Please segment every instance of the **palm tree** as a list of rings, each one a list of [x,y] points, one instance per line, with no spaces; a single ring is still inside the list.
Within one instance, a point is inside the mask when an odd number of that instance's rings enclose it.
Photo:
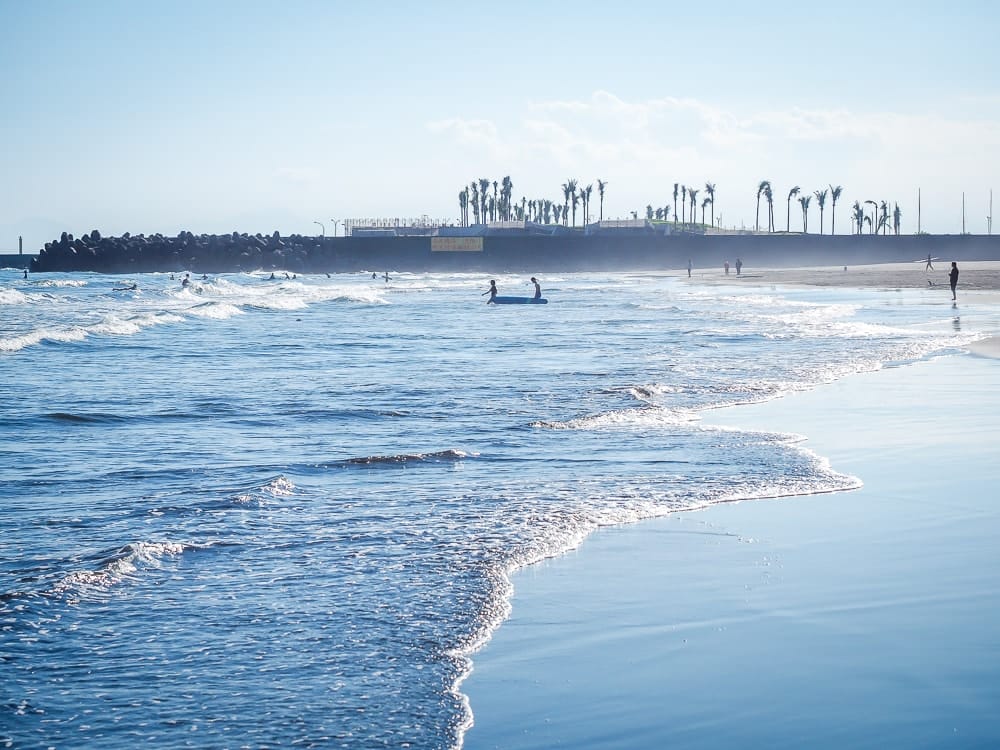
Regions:
[[[480,224],[480,209],[479,192],[477,183],[473,181],[470,185],[472,193],[471,202],[473,210],[475,224]]]
[[[704,227],[705,221],[704,223],[705,215],[705,210],[706,206],[713,202],[712,201],[711,197],[706,196],[703,200],[701,204],[702,214],[702,220],[701,222]]]
[[[561,223],[561,218],[563,215],[563,205],[554,203],[552,206],[555,222],[557,225]]]
[[[603,221],[603,203],[605,194],[605,190],[608,183],[598,178],[599,206],[599,221]]]
[[[687,215],[686,208],[687,190],[686,186],[682,185],[681,187],[682,209],[681,221],[686,224],[686,219]]]
[[[875,230],[875,217],[877,217],[878,206],[875,200],[867,200],[863,202],[866,204],[871,204],[873,207],[873,217],[871,220],[870,225],[872,228],[872,234]]]
[[[842,187],[838,185],[835,187],[830,184],[830,191],[832,202],[831,232],[831,235],[835,234],[835,213],[836,205],[842,193]]]
[[[900,231],[901,217],[901,210],[897,202],[894,207],[893,216],[893,220],[894,232],[897,237]]]
[[[651,204],[648,204],[646,208],[646,216],[647,220],[652,220],[654,216],[654,210]]]
[[[824,235],[824,210],[827,194],[827,190],[825,189],[821,191],[814,191],[814,195],[817,197],[820,214],[820,234]]]
[[[675,226],[677,221],[677,206],[678,190],[679,186],[678,183],[673,183],[673,204],[674,220]]]
[[[505,176],[502,181],[501,202],[501,219],[508,220],[512,219],[511,212],[511,197],[513,185],[509,176]]]
[[[696,222],[697,216],[697,206],[696,201],[699,190],[689,187],[688,192],[690,200],[691,212],[691,223],[693,226]]]
[[[770,188],[770,182],[767,180],[763,180],[758,184],[756,210],[755,231],[759,231],[759,208],[761,195],[763,195],[766,189]]]
[[[571,197],[575,196],[576,193],[577,179],[569,179],[562,186],[564,196],[563,215],[563,224],[566,225],[569,217],[569,209]],[[574,211],[574,226],[575,224],[575,209]]]
[[[572,208],[572,226],[575,227],[575,219],[577,207],[580,201],[580,198],[583,192],[574,190],[571,196]]]
[[[583,196],[584,210],[584,225],[589,224],[589,208],[593,186],[591,183],[581,190]]]
[[[711,204],[711,226],[715,227],[715,218],[714,209],[716,186],[714,183],[706,182],[705,189],[707,194],[707,198]]]
[[[864,215],[863,208],[859,201],[856,200],[852,207],[852,221],[855,225],[857,230],[857,234],[861,234],[863,225]]]
[[[889,210],[888,203],[883,200],[880,205],[880,213],[879,224],[883,235],[887,234],[889,226]]]
[[[803,234],[808,233],[808,211],[812,196],[805,195],[800,197],[798,199],[802,208],[803,220]]]
[[[786,232],[790,232],[790,203],[792,198],[798,195],[801,189],[799,186],[795,186],[789,191],[786,206]]]
[[[764,195],[768,205],[768,231],[773,233],[774,229],[773,195],[772,186],[768,183],[764,191]]]
[[[481,206],[481,211],[482,223],[487,223],[487,210],[488,192],[490,185],[490,181],[485,178],[479,178],[479,198]]]
[[[460,226],[467,226],[468,195],[468,190],[463,188],[463,190],[459,192],[458,197],[460,208]]]

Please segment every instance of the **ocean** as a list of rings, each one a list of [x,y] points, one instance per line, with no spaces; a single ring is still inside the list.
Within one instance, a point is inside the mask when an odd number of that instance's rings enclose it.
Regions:
[[[244,747],[459,748],[476,710],[461,691],[476,652],[509,613],[510,571],[577,546],[594,529],[731,501],[847,491],[861,486],[791,434],[754,432],[702,423],[705,410],[777,398],[863,372],[951,355],[998,325],[994,313],[964,302],[962,312],[924,290],[780,289],[747,280],[715,286],[689,284],[671,274],[575,274],[540,278],[549,305],[486,306],[487,277],[466,274],[310,275],[224,274],[181,285],[180,275],[23,274],[8,268],[0,276],[0,748]],[[500,294],[530,295],[527,277],[499,275]]]

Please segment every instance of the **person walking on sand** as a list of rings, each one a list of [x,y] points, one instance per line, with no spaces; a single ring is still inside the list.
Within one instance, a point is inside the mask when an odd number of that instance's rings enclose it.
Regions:
[[[738,257],[735,262],[736,272],[738,276],[741,275],[741,272],[743,264],[741,258]]]
[[[959,274],[959,270],[955,261],[951,262],[951,268],[949,274],[950,285],[954,301],[956,298],[956,290]]]
[[[531,277],[530,280],[534,286],[534,299],[540,299],[542,295],[540,285],[535,277]]]
[[[495,280],[490,280],[490,288],[480,296],[490,295],[490,297],[487,301],[487,304],[494,303],[498,292]]]
[[[925,270],[933,270],[932,259],[931,255],[929,252],[927,256]]]
[[[692,272],[692,268],[693,268],[691,259],[689,259],[687,267],[687,272],[688,278],[691,278]]]

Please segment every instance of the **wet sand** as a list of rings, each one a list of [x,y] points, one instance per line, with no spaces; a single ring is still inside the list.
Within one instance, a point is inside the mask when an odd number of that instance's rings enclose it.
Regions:
[[[853,492],[737,503],[597,532],[575,551],[515,573],[512,615],[474,660],[474,672],[463,685],[476,719],[465,748],[779,748],[1000,747],[1000,544],[1000,473],[998,340],[981,341],[982,351],[863,374],[775,401],[715,411],[705,421],[754,429],[796,432],[808,437],[803,446],[829,459],[835,469],[861,478],[865,487]],[[917,282],[924,269],[861,267],[841,278],[831,269],[795,269],[760,272],[777,283],[879,286]],[[994,283],[1000,268],[966,264]]]
[[[896,263],[850,266],[769,269],[744,266],[741,274],[737,275],[733,267],[728,275],[721,269],[694,269],[691,279],[687,279],[685,271],[681,276],[684,282],[695,284],[726,284],[737,283],[791,286],[829,286],[886,289],[927,289],[931,293],[939,291],[950,296],[949,272],[950,261],[935,261],[933,270],[927,270],[925,261],[911,263]],[[1000,291],[1000,261],[959,262],[960,275],[957,291],[959,295],[967,291]],[[986,301],[980,295],[978,301]]]

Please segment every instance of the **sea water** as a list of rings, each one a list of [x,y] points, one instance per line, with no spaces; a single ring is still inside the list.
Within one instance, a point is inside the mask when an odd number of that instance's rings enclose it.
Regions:
[[[668,274],[575,274],[541,279],[548,306],[484,305],[488,279],[471,275],[310,275],[225,274],[182,285],[180,275],[45,274],[23,279],[20,271],[3,270],[0,281],[0,748],[240,747],[458,748],[475,712],[461,691],[476,650],[506,618],[512,569],[570,549],[596,528],[736,500],[850,490],[860,483],[801,446],[801,436],[709,427],[698,416],[709,408],[774,398],[864,371],[952,354],[996,324],[927,291],[785,290],[738,285],[694,286]],[[528,278],[496,276],[502,294],[530,294]]]

